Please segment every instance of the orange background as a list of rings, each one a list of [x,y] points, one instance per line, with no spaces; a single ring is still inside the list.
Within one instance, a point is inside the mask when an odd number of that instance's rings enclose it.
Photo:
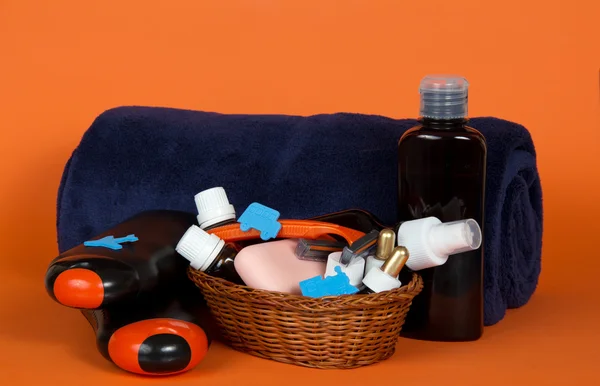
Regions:
[[[471,83],[470,115],[491,115],[523,123],[532,132],[539,154],[539,166],[544,189],[545,223],[543,266],[539,289],[526,307],[510,311],[502,322],[486,330],[480,342],[448,344],[399,340],[397,355],[382,364],[346,371],[317,371],[258,359],[215,344],[204,362],[191,372],[169,379],[169,384],[309,385],[314,384],[451,384],[472,385],[512,384],[599,384],[598,359],[600,317],[597,273],[600,266],[597,243],[599,235],[599,136],[600,2],[588,0],[504,1],[457,0],[395,1],[287,1],[283,0],[175,1],[47,1],[1,0],[0,5],[0,182],[2,260],[0,272],[0,376],[17,384],[140,384],[158,381],[126,374],[105,361],[97,352],[92,331],[80,314],[51,302],[42,285],[47,262],[56,255],[55,202],[60,176],[66,160],[93,119],[105,109],[122,105],[164,106],[232,113],[277,113],[305,115],[343,111],[413,118],[418,112],[418,82],[427,73],[451,72],[465,75]]]

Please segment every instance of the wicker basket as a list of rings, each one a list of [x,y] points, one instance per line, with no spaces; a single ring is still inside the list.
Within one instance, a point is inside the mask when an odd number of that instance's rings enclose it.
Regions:
[[[423,284],[420,275],[414,274],[411,282],[397,289],[376,294],[313,298],[254,289],[234,284],[226,280],[210,276],[201,271],[190,268],[187,275],[202,292],[227,344],[237,350],[259,357],[307,367],[326,369],[356,368],[380,362],[393,355],[400,331],[413,298],[421,291]]]

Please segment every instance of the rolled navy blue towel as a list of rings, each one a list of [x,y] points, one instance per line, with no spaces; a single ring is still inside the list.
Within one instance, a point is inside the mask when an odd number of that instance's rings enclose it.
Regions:
[[[380,116],[342,113],[304,117],[277,115],[233,115],[163,108],[139,107],[121,107],[109,110],[98,116],[86,132],[66,165],[58,193],[57,228],[59,250],[63,252],[112,227],[139,212],[154,209],[171,209],[196,213],[194,195],[207,188],[223,186],[238,215],[251,203],[256,201],[280,211],[282,218],[306,218],[350,208],[360,208],[371,212],[388,225],[396,222],[397,170],[396,148],[399,137],[418,122],[411,119],[396,120]],[[485,227],[485,325],[491,325],[501,320],[507,308],[523,306],[535,291],[540,271],[542,224],[542,197],[534,146],[528,131],[520,125],[494,118],[473,118],[469,124],[484,133],[488,144]]]

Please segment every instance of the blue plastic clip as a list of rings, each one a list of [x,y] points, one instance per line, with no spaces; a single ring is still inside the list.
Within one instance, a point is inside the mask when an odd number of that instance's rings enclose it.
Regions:
[[[118,238],[113,237],[115,236],[107,236],[101,239],[95,240],[85,241],[83,246],[92,247],[101,247],[110,249],[115,250],[119,250],[123,248],[121,243],[138,241],[138,238],[133,234],[124,237]]]
[[[266,241],[271,238],[275,238],[281,229],[282,225],[277,221],[281,213],[275,210],[256,202],[254,202],[248,206],[248,207],[242,214],[237,221],[240,223],[240,230],[246,232],[252,228],[261,232],[260,235],[261,239]]]
[[[349,279],[339,266],[335,266],[335,270],[337,274],[334,276],[328,276],[323,279],[322,276],[317,276],[303,281],[299,283],[302,295],[315,298],[326,296],[334,296],[354,294],[360,291],[355,287],[350,284]]]

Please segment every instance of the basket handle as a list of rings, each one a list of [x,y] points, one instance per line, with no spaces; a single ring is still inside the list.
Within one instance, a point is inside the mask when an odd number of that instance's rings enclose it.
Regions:
[[[331,223],[312,220],[301,220],[290,219],[286,220],[278,220],[282,227],[277,235],[278,238],[293,238],[316,239],[324,237],[333,234],[343,237],[350,245],[365,234],[363,232]],[[218,227],[207,231],[207,233],[213,234],[227,242],[232,242],[260,238],[260,231],[255,229],[251,229],[245,232],[241,231],[239,222]]]

